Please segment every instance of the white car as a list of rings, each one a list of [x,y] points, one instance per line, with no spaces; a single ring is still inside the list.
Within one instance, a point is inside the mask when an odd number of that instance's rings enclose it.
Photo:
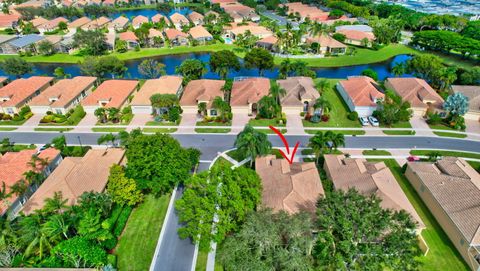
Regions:
[[[362,126],[367,126],[369,125],[369,121],[368,121],[367,117],[360,117],[359,120]]]
[[[379,122],[378,121],[375,117],[371,116],[370,117],[369,115],[368,120],[371,124],[373,126],[377,127],[379,126]]]

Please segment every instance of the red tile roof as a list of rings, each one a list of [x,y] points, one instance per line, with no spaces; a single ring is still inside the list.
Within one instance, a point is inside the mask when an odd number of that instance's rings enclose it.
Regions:
[[[245,106],[253,103],[257,103],[261,98],[269,94],[270,86],[270,80],[267,78],[247,78],[247,79],[236,81],[234,81],[232,86],[230,103],[232,107],[237,106]]]
[[[135,33],[131,31],[127,31],[119,34],[119,39],[125,41],[138,41],[138,39],[135,34]]]
[[[20,15],[14,14],[1,14],[0,17],[0,27],[10,27],[16,22],[20,19]]]
[[[35,94],[35,92],[44,87],[48,85],[55,78],[50,77],[33,76],[29,78],[23,78],[15,80],[0,89],[0,107],[14,107],[22,105],[28,98]],[[8,99],[2,103],[1,99]]]
[[[139,82],[135,80],[109,80],[104,82],[94,91],[82,101],[82,106],[100,106],[100,102],[106,103],[105,107],[110,107],[121,108],[124,104],[129,96],[134,92]]]
[[[384,98],[384,94],[377,89],[375,81],[369,77],[365,76],[352,76],[345,80],[339,81],[339,83],[350,97],[352,101],[355,106],[376,106],[376,99]]]
[[[443,99],[425,80],[417,78],[386,78],[385,86],[390,88],[405,101],[408,101],[413,108],[429,108],[429,103],[437,108],[441,109],[444,101]]]
[[[364,40],[362,39],[366,38],[370,41],[376,40],[375,39],[375,37],[373,33],[369,32],[365,32],[357,30],[349,30],[343,29],[345,30],[340,30],[336,32],[339,33],[340,33],[346,36],[347,39],[359,41]]]

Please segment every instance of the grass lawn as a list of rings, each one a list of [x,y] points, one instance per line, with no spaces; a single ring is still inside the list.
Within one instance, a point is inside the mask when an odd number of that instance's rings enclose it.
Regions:
[[[480,162],[472,161],[467,161],[476,171],[480,173]]]
[[[335,133],[341,133],[345,135],[365,135],[366,132],[362,130],[330,130],[331,131]],[[319,131],[325,132],[329,130],[304,130],[308,134],[315,134]]]
[[[452,243],[434,217],[430,212],[406,177],[401,172],[401,168],[394,159],[383,160],[388,167],[389,167],[399,183],[402,189],[424,223],[426,227],[426,229],[422,231],[422,235],[430,249],[426,257],[421,257],[422,267],[421,265],[420,270],[430,271],[443,270],[454,270],[458,271],[463,270],[469,270],[469,269]]]
[[[225,164],[229,166],[233,166],[233,164],[224,158],[223,157],[219,157],[215,162],[213,166],[216,166],[221,164]]]
[[[411,124],[409,124],[411,123],[407,121],[405,122],[399,122],[392,125],[391,126],[387,126],[383,124],[380,125],[381,128],[412,128]]]
[[[434,150],[412,150],[411,149],[410,154],[414,155],[418,155],[423,156],[421,155],[427,156],[434,151],[440,153],[441,156],[450,156],[468,158],[480,159],[480,154],[478,153],[474,153],[462,152],[454,151]]]
[[[285,127],[285,124],[277,124],[275,119],[251,119],[249,122],[250,125],[255,127],[256,126],[271,126],[269,125],[276,127]]]
[[[141,271],[149,269],[166,213],[171,195],[165,195],[159,198],[149,195],[145,197],[144,202],[134,209],[131,214],[124,231],[115,250],[119,270],[137,270]]]
[[[18,129],[16,128],[12,128],[0,127],[0,131],[12,131]]]
[[[172,133],[177,131],[177,129],[175,128],[143,128],[142,131],[148,133]]]
[[[208,122],[198,121],[196,124],[196,126],[231,126],[231,122],[227,122],[223,123],[224,122],[217,122],[211,121],[213,122]]]
[[[240,154],[240,152],[236,149],[234,150],[232,150],[226,153],[229,156],[238,162],[240,162],[244,160],[245,158],[244,156]]]
[[[231,129],[229,128],[195,128],[195,132],[200,133],[226,133],[230,132]]]
[[[383,133],[387,135],[415,135],[416,133],[415,131],[411,130],[382,130]]]
[[[434,125],[428,124],[431,129],[437,130],[441,130],[458,131],[462,131],[460,130],[456,130],[450,127],[443,124],[438,124]]]
[[[166,122],[162,121],[162,122],[153,121],[149,121],[146,123],[144,124],[147,126],[178,126],[181,120],[181,116],[180,118],[176,123],[172,122]]]
[[[268,134],[275,134],[275,132],[273,130],[269,129],[255,129],[258,131]],[[285,134],[287,131],[287,129],[279,129],[279,131],[283,134]]]
[[[64,132],[73,130],[73,128],[34,128],[34,131],[43,131],[60,132]]]
[[[125,128],[92,128],[92,131],[95,132],[119,132],[124,131],[127,129]]]
[[[303,149],[301,152],[302,155],[312,155],[314,154],[312,149]]]
[[[208,252],[207,251],[203,251],[199,249],[196,263],[195,270],[196,271],[205,271],[206,269],[207,260],[208,256]]]
[[[433,132],[434,134],[442,137],[446,137],[461,138],[465,138],[468,136],[465,134],[452,133],[446,132]]]
[[[0,121],[0,125],[5,125],[5,126],[9,125],[14,126],[18,125],[19,126],[24,124],[28,119],[25,119],[21,121],[8,120],[4,120]]]
[[[364,155],[380,155],[378,156],[387,155],[391,155],[391,153],[385,150],[365,150],[361,153]]]

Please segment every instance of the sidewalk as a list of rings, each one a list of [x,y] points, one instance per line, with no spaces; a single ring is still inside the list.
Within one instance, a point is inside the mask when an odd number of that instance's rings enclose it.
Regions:
[[[31,118],[27,120],[24,124],[17,129],[17,131],[21,132],[28,131],[34,131],[34,129],[38,126],[41,119],[43,118],[44,114],[34,114]]]

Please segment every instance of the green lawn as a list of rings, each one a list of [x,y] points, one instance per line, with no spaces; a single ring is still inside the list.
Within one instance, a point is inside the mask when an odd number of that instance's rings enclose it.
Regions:
[[[453,270],[460,271],[469,269],[462,259],[460,255],[443,230],[408,180],[401,172],[401,168],[394,159],[389,159],[384,161],[398,181],[402,189],[424,223],[426,227],[426,229],[422,231],[422,235],[430,249],[426,257],[421,257],[422,267],[421,265],[420,270],[430,271],[445,270]]]
[[[199,249],[198,254],[195,269],[195,271],[205,271],[206,269],[207,260],[208,256],[208,252],[200,250]]]
[[[127,129],[125,128],[92,128],[92,131],[95,132],[119,132],[124,131]]]
[[[142,131],[148,133],[172,133],[177,131],[177,128],[143,128]]]
[[[303,149],[301,152],[302,155],[312,155],[314,154],[312,149]]]
[[[0,121],[0,125],[3,125],[8,126],[6,125],[13,126],[19,126],[24,124],[27,120],[28,119],[25,119],[21,121],[8,120],[4,120]]]
[[[0,127],[0,131],[12,131],[18,129],[16,128],[12,128]]]
[[[364,155],[377,155],[382,156],[391,155],[391,153],[385,150],[365,150],[361,153]]]
[[[429,124],[429,126],[431,129],[438,130],[444,130],[455,131],[459,131],[457,130],[456,130],[450,127],[443,124],[439,124],[433,125]]]
[[[178,126],[181,120],[181,116],[180,119],[176,122],[167,122],[163,121],[161,122],[153,121],[149,121],[146,123],[144,124],[147,126]]]
[[[436,150],[411,150],[409,154],[423,156],[427,156],[431,153],[434,152],[438,152],[442,156],[450,156],[468,158],[480,159],[480,154],[478,153],[474,153],[462,152],[454,151]]]
[[[465,138],[468,136],[465,134],[454,133],[444,132],[433,132],[435,135],[443,137],[447,137],[460,138]]]
[[[231,126],[231,122],[227,122],[223,123],[224,122],[217,122],[211,121],[213,122],[208,122],[198,121],[196,124],[196,126]]]
[[[159,198],[149,195],[145,197],[144,202],[134,209],[129,219],[125,229],[115,250],[117,257],[118,270],[128,270],[132,271],[136,270],[141,271],[149,269],[154,253],[170,199],[170,195],[165,195]]]
[[[240,162],[244,160],[246,158],[236,149],[234,150],[232,150],[226,153],[229,156],[238,162]]]
[[[258,131],[268,134],[275,134],[275,132],[273,130],[269,129],[255,129]],[[287,131],[287,129],[279,129],[279,131],[283,134],[285,134]]]
[[[269,125],[276,127],[285,127],[285,124],[277,124],[275,119],[251,119],[249,122],[250,125],[255,127],[256,126],[271,126]]]
[[[64,132],[73,130],[73,128],[34,128],[34,131],[43,131],[60,132]]]
[[[225,164],[229,166],[233,166],[233,164],[224,158],[223,157],[219,157],[215,162],[213,166],[216,166],[221,164]]]
[[[392,126],[387,126],[383,124],[380,124],[380,127],[383,128],[412,128],[411,124],[409,123],[411,122],[406,121],[404,122],[400,122],[390,125]]]
[[[195,128],[195,132],[200,133],[226,133],[230,132],[231,129],[229,128]]]
[[[365,135],[366,132],[362,130],[329,130],[331,131],[337,133],[341,133],[345,135]],[[327,132],[328,130],[306,130],[304,131],[308,134],[316,134],[318,131]]]
[[[382,130],[383,133],[387,135],[415,135],[416,133],[415,131],[411,130]]]

